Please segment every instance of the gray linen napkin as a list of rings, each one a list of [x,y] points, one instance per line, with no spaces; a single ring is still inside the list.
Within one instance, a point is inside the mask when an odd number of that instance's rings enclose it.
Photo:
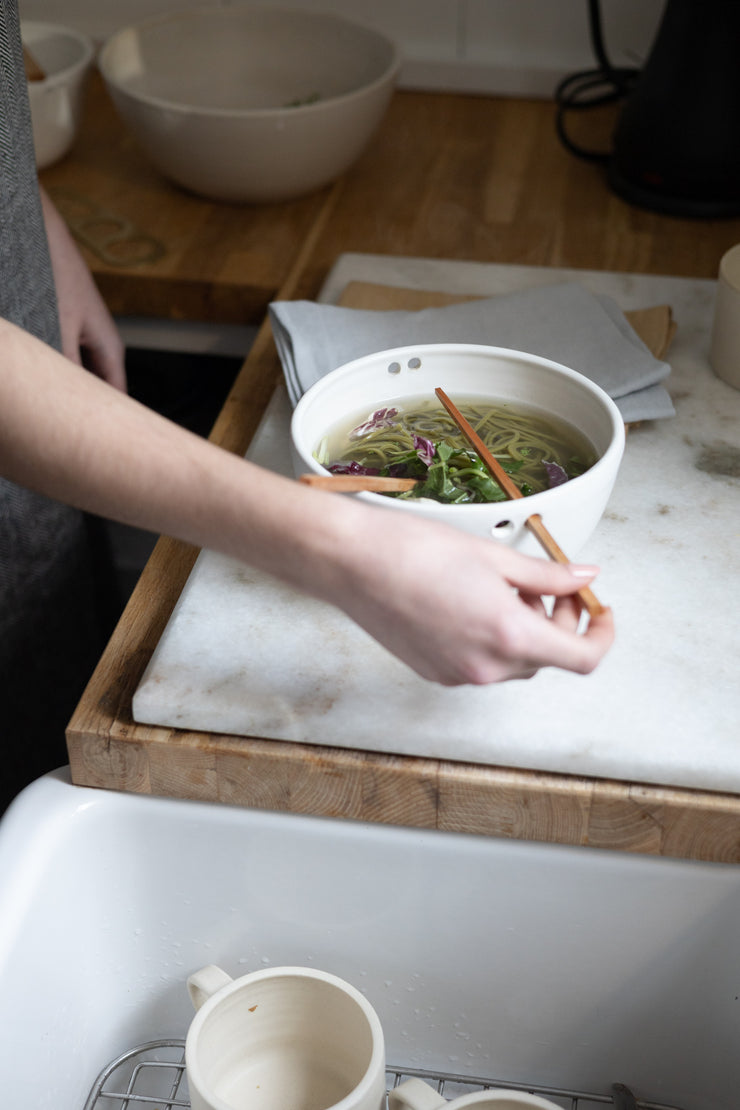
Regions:
[[[461,342],[486,344],[525,351],[559,362],[588,376],[614,398],[626,422],[675,416],[671,397],[660,383],[671,372],[668,364],[655,358],[633,330],[615,302],[609,297],[594,295],[576,283],[563,283],[453,305],[412,311],[380,311],[348,308],[305,301],[272,302],[268,311],[291,402],[294,406],[305,391],[325,374],[348,361],[378,351],[416,343]]]

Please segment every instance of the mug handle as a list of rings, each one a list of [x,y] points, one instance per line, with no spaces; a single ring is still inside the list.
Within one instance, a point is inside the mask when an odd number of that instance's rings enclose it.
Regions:
[[[196,1011],[213,995],[226,986],[230,985],[234,981],[228,974],[215,965],[207,965],[188,977],[187,986],[192,1003]]]
[[[388,1102],[390,1110],[437,1110],[447,1104],[447,1100],[437,1091],[421,1079],[414,1077],[403,1082],[388,1092]]]

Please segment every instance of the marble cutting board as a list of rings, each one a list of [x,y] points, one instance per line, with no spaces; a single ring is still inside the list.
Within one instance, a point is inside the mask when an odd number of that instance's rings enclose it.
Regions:
[[[670,303],[679,329],[668,356],[673,370],[667,383],[678,412],[674,419],[641,425],[629,433],[624,462],[604,519],[580,557],[602,566],[597,594],[615,610],[618,634],[615,646],[594,675],[582,677],[548,669],[530,681],[483,688],[442,689],[417,677],[332,607],[303,597],[245,566],[207,551],[201,553],[133,700],[133,716],[140,723],[653,783],[740,792],[740,687],[736,675],[739,643],[740,541],[740,394],[714,377],[706,361],[716,283],[689,279],[344,254],[331,272],[320,299],[336,304],[348,283],[356,281],[485,296],[560,280],[578,280],[596,292],[610,293],[625,310]],[[284,391],[278,389],[248,455],[261,464],[290,474],[286,448],[290,408]]]

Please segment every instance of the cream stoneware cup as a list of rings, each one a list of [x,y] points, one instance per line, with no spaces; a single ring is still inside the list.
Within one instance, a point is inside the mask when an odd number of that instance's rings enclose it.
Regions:
[[[561,1110],[556,1104],[537,1095],[514,1090],[494,1089],[480,1091],[448,1101],[437,1091],[420,1079],[412,1078],[390,1091],[388,1096],[389,1110],[438,1110],[443,1107],[447,1110],[464,1110],[469,1107],[478,1110],[527,1110]]]
[[[190,976],[186,985],[197,1012],[187,1033],[185,1058],[192,1110],[378,1110],[384,1110],[386,1096],[385,1053],[382,1029],[375,1011],[356,988],[334,975],[310,968],[294,967],[267,968],[235,979],[211,964]]]
[[[719,271],[710,350],[710,363],[716,376],[735,388],[740,389],[740,243],[728,250],[721,259]]]

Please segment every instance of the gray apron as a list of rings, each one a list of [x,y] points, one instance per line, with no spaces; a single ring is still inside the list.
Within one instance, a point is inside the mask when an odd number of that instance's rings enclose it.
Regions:
[[[40,774],[67,762],[64,729],[104,643],[96,609],[96,586],[86,518],[77,511],[0,479],[0,804],[0,811],[22,787]],[[60,340],[57,306],[37,185],[32,133],[18,20],[17,0],[0,0],[0,314],[59,350]]]

